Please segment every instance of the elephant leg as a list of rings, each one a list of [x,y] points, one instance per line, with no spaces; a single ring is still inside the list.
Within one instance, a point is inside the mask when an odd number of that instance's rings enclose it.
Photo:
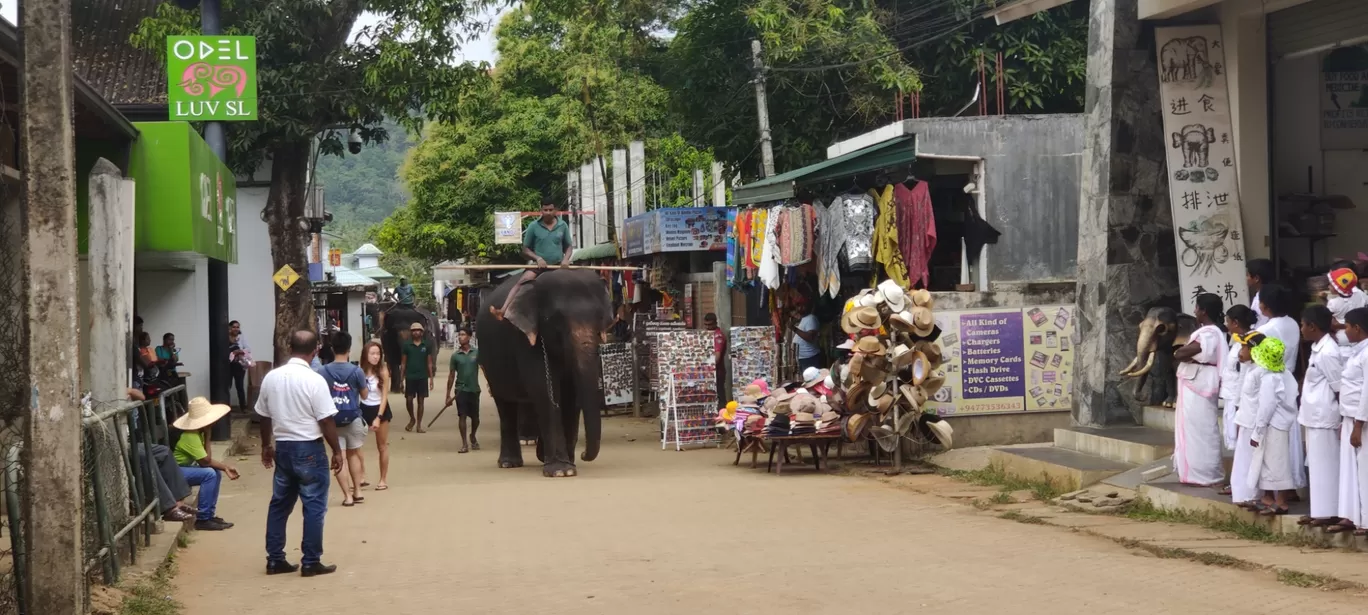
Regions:
[[[500,468],[514,468],[523,466],[522,450],[518,438],[518,404],[502,400],[496,397],[495,402],[500,421],[500,454],[498,462]]]
[[[536,404],[540,406],[537,414],[540,420],[541,433],[537,444],[543,464],[543,476],[548,477],[569,477],[577,475],[577,471],[570,458],[566,445],[562,415],[568,409],[562,404],[558,409],[553,401],[559,398],[548,394],[537,395]]]
[[[580,410],[576,393],[573,386],[566,386],[561,397],[562,422],[569,459],[572,465],[574,460],[578,442],[580,417]]]

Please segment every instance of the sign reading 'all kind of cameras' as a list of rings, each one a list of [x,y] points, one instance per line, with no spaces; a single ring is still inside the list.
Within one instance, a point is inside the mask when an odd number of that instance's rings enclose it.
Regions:
[[[250,36],[173,36],[167,38],[168,94],[170,120],[193,121],[252,121],[258,119],[255,38]]]

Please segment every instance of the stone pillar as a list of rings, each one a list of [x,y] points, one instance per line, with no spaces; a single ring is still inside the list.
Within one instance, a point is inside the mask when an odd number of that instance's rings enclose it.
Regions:
[[[1162,124],[1153,26],[1137,19],[1137,0],[1091,0],[1084,147],[1080,206],[1077,284],[1077,316],[1081,337],[1076,364],[1074,423],[1094,426],[1138,423],[1141,409],[1131,382],[1123,382],[1118,375],[1134,356],[1138,325],[1147,309],[1156,305],[1178,306],[1179,292],[1171,213],[1164,169],[1166,148]]]

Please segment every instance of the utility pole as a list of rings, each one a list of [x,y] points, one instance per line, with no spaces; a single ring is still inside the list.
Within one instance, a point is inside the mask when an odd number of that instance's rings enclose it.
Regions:
[[[22,488],[24,528],[23,541],[28,549],[27,590],[24,602],[33,613],[81,615],[85,600],[81,527],[83,513],[82,422],[78,396],[79,360],[77,297],[76,212],[70,0],[22,3],[18,10],[23,61],[21,94],[24,216],[22,228],[25,276],[26,374],[10,375],[29,385],[23,464],[26,484]]]
[[[757,114],[759,125],[763,177],[770,177],[775,174],[774,161],[767,101],[764,67],[761,52],[761,44],[759,40],[752,39],[752,55],[757,106]]]
[[[228,287],[228,263],[211,258],[207,262],[208,293],[209,357],[224,357],[228,355],[229,292]],[[209,384],[210,398],[213,403],[229,403],[229,365],[227,361],[216,359],[210,362]],[[221,0],[201,0],[201,28],[204,35],[219,35],[223,33],[221,22]],[[221,161],[227,164],[227,146],[223,123],[219,122],[207,122],[204,131],[205,142]],[[214,441],[231,440],[231,418],[225,417],[214,425],[211,434]],[[241,400],[242,405],[246,405],[246,400]],[[233,227],[238,228],[235,222]]]

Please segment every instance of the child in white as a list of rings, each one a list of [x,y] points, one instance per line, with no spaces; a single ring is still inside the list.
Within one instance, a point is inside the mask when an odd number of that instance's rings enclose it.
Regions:
[[[1348,349],[1352,346],[1344,330],[1346,316],[1349,311],[1363,307],[1368,307],[1368,294],[1359,288],[1357,276],[1353,269],[1345,267],[1333,270],[1327,274],[1330,283],[1326,306],[1332,313],[1334,320],[1333,328],[1335,332],[1335,337],[1346,360],[1348,357]]]
[[[1196,298],[1195,316],[1200,327],[1191,335],[1189,343],[1175,351],[1174,357],[1179,363],[1177,369],[1178,391],[1174,430],[1175,444],[1173,456],[1174,470],[1183,484],[1206,486],[1219,484],[1224,478],[1222,463],[1222,440],[1219,424],[1218,398],[1221,367],[1226,351],[1225,336],[1215,323],[1223,317],[1223,307],[1219,296],[1205,292]]]
[[[1326,306],[1312,305],[1303,312],[1301,333],[1303,338],[1314,342],[1303,384],[1298,422],[1305,430],[1310,496],[1310,514],[1298,522],[1303,525],[1324,526],[1334,523],[1339,512],[1340,427],[1341,419],[1338,396],[1343,368],[1343,361],[1339,346],[1330,332],[1332,317],[1330,310]]]
[[[1222,420],[1223,442],[1226,450],[1235,451],[1236,445],[1237,427],[1235,423],[1235,417],[1241,393],[1241,383],[1242,363],[1240,357],[1243,336],[1248,334],[1257,323],[1254,312],[1245,305],[1232,306],[1226,314],[1226,327],[1230,335],[1229,349],[1221,365],[1221,383],[1219,395],[1223,408]]]
[[[1297,321],[1290,316],[1292,307],[1297,302],[1291,291],[1277,284],[1265,284],[1261,289],[1262,304],[1260,308],[1269,320],[1258,327],[1257,331],[1269,337],[1277,339],[1283,344],[1284,375],[1293,382],[1289,389],[1293,395],[1292,406],[1294,421],[1296,412],[1296,394],[1297,388],[1293,374],[1295,370],[1300,347],[1300,327]],[[1288,458],[1289,470],[1294,486],[1288,489],[1299,489],[1307,487],[1307,480],[1305,470],[1305,450],[1300,429],[1293,429],[1289,441]]]
[[[1346,360],[1340,391],[1340,409],[1343,420],[1341,445],[1340,512],[1341,522],[1326,531],[1341,531],[1356,526],[1355,535],[1365,535],[1364,525],[1368,523],[1368,508],[1363,500],[1368,489],[1368,447],[1362,446],[1364,421],[1368,419],[1368,396],[1364,396],[1365,380],[1368,375],[1368,308],[1356,308],[1345,315],[1345,332],[1353,345]]]
[[[1255,447],[1251,445],[1253,430],[1260,398],[1260,389],[1267,371],[1252,362],[1248,338],[1264,338],[1261,334],[1254,333],[1240,339],[1241,385],[1235,420],[1237,431],[1231,475],[1231,497],[1233,502],[1247,508],[1257,509],[1257,480],[1250,480],[1251,467],[1256,474],[1260,465],[1255,465]]]
[[[1236,422],[1242,427],[1241,439],[1248,435],[1248,469],[1245,478],[1247,486],[1264,492],[1259,509],[1261,515],[1269,516],[1287,513],[1286,492],[1294,488],[1289,458],[1290,430],[1296,426],[1296,386],[1285,371],[1283,343],[1278,339],[1255,334],[1246,343],[1255,367],[1246,378],[1245,388],[1248,392],[1250,379],[1258,379],[1255,399],[1243,398]]]

